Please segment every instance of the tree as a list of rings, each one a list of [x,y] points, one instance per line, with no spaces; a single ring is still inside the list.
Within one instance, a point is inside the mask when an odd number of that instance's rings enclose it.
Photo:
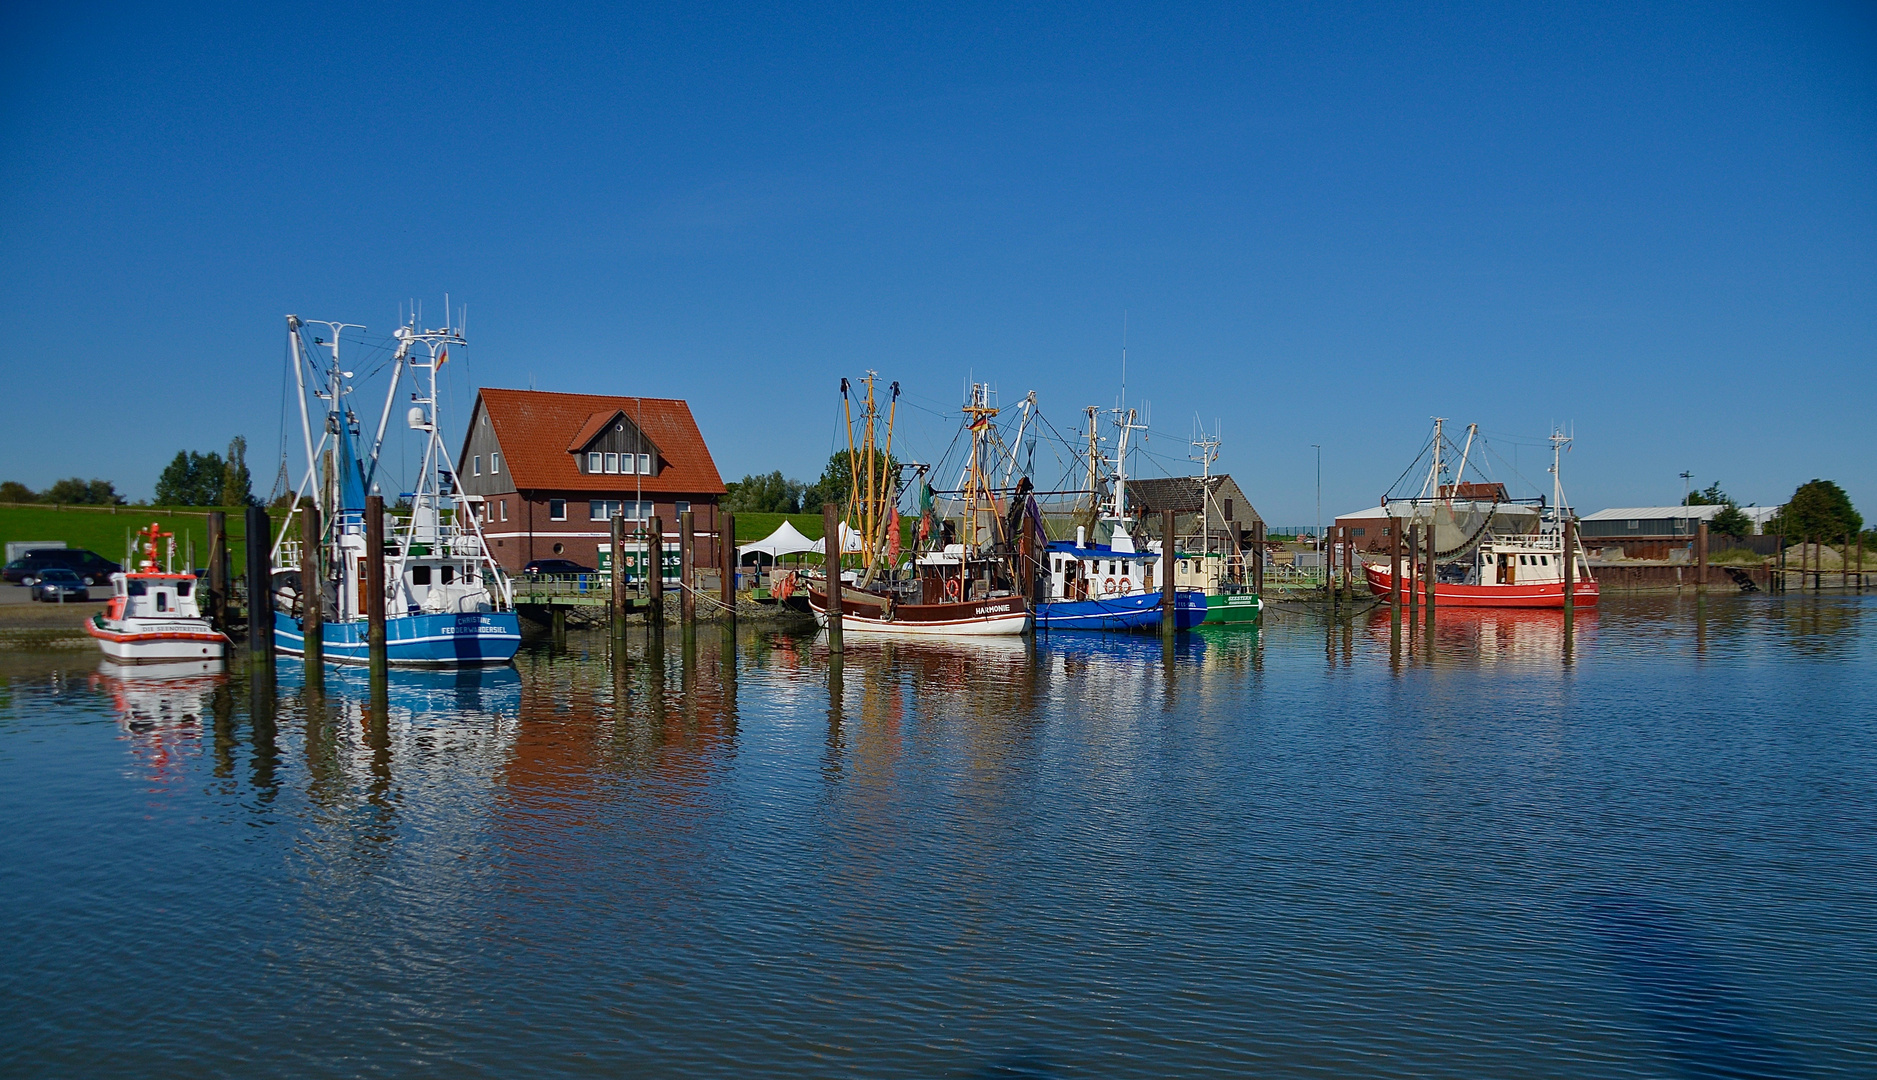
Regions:
[[[19,503],[34,502],[38,500],[38,494],[25,485],[16,481],[8,481],[0,482],[0,502]]]
[[[155,491],[155,504],[160,505],[183,506],[216,506],[222,495],[226,468],[220,456],[214,453],[200,454],[190,451],[180,451],[159,477]]]
[[[723,508],[732,512],[757,512],[792,513],[797,511],[805,485],[800,481],[788,479],[779,470],[766,474],[748,474],[740,481],[725,485],[729,490]]]
[[[1751,520],[1737,507],[1730,503],[1710,521],[1710,531],[1724,535],[1738,537],[1750,534],[1752,530]]]
[[[1732,498],[1725,493],[1717,482],[1712,484],[1706,489],[1692,492],[1687,495],[1683,504],[1688,506],[1721,505],[1732,507],[1737,505]]]
[[[111,482],[100,479],[85,480],[75,477],[57,481],[39,496],[39,501],[73,505],[122,505],[126,501],[116,493]]]
[[[805,494],[803,501],[803,511],[818,510],[826,501],[845,505],[853,495],[855,489],[851,487],[852,468],[857,463],[861,471],[861,488],[865,487],[868,463],[857,449],[852,459],[846,450],[839,450],[832,455],[821,477]],[[879,482],[896,475],[897,462],[881,450],[875,450],[874,475]]]
[[[237,435],[231,441],[226,459],[218,505],[226,507],[245,507],[254,503],[251,485],[251,476],[245,461],[246,442],[244,437]]]
[[[1800,486],[1779,513],[1767,524],[1766,531],[1783,535],[1792,540],[1834,541],[1861,530],[1863,519],[1854,509],[1848,496],[1835,482],[1815,479]]]

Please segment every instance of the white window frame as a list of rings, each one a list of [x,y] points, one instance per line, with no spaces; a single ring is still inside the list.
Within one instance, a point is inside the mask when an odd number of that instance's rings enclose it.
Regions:
[[[651,475],[652,471],[651,464],[651,455],[647,454],[638,454],[638,461],[639,466],[638,473],[645,475]]]
[[[481,455],[474,455],[472,458],[472,476],[478,476],[482,475],[481,466],[482,460]]]
[[[604,473],[609,474],[615,474],[619,472],[618,463],[619,455],[616,453],[604,453]]]
[[[590,452],[586,455],[587,459],[587,465],[586,472],[589,474],[599,474],[601,470],[602,455],[598,452]]]
[[[621,466],[620,473],[630,475],[637,473],[637,455],[628,453],[620,455]]]
[[[563,521],[567,520],[566,509],[567,500],[563,499],[548,499],[549,521]],[[554,513],[555,504],[559,504],[559,514]]]
[[[491,475],[500,475],[500,454],[497,452],[492,452],[490,456],[490,471]]]

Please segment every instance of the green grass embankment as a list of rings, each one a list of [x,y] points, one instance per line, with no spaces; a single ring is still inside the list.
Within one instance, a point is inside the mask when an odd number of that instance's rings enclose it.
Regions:
[[[15,542],[63,541],[67,548],[91,550],[115,562],[125,562],[128,535],[155,522],[164,530],[176,536],[178,565],[183,562],[193,539],[196,567],[207,566],[207,513],[212,507],[115,507],[36,506],[15,504],[0,507],[0,543]],[[238,574],[245,565],[245,525],[243,508],[226,508],[232,569]],[[272,528],[278,530],[284,520],[283,511],[272,511]]]

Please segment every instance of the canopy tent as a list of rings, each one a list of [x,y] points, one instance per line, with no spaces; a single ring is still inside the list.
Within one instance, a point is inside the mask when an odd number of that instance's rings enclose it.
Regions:
[[[810,553],[822,550],[820,542],[809,539],[785,519],[778,529],[764,539],[745,545],[740,545],[738,549],[739,561],[753,553],[769,555],[772,560],[788,554]]]

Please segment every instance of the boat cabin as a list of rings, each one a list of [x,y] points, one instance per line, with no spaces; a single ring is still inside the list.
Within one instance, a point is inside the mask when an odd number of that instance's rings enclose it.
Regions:
[[[1050,544],[1045,556],[1046,599],[1076,601],[1142,594],[1154,590],[1154,568],[1160,557],[1159,553],[1150,551],[1118,550],[1106,545],[1078,546],[1070,541],[1057,541]]]
[[[113,594],[106,616],[112,619],[200,618],[200,613],[195,594],[197,581],[192,574],[175,574],[137,573],[112,575]]]
[[[1564,568],[1560,538],[1553,533],[1490,537],[1479,546],[1474,566],[1468,570],[1466,584],[1488,586],[1562,584]],[[1574,580],[1581,582],[1592,579],[1580,549],[1574,571]]]

